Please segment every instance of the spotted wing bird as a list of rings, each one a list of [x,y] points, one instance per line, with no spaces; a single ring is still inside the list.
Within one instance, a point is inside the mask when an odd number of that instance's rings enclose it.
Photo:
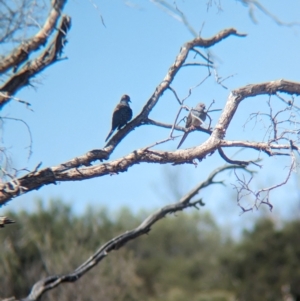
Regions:
[[[127,124],[127,122],[131,120],[132,116],[132,110],[129,105],[130,99],[129,95],[124,94],[121,98],[120,102],[119,103],[115,108],[113,112],[111,129],[105,141],[106,142],[117,128],[119,131],[121,128]]]
[[[206,119],[205,104],[203,103],[198,103],[196,107],[190,110],[189,114],[188,114],[186,123],[185,128],[189,130],[188,131],[184,133],[184,134],[177,148],[178,149],[182,144],[186,138],[189,133],[189,131],[200,126],[205,120]]]

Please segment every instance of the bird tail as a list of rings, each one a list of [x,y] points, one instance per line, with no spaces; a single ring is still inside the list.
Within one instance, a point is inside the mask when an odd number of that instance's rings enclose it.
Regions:
[[[185,132],[179,144],[178,145],[177,149],[180,147],[185,140],[188,134],[189,133]]]
[[[108,140],[113,133],[114,132],[114,128],[113,130],[112,128],[108,135],[106,139],[105,138],[105,142]]]

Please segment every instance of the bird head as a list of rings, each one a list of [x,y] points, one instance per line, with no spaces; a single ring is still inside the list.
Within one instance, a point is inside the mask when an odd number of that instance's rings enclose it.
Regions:
[[[130,97],[128,95],[124,94],[121,98],[120,103],[124,103],[129,104],[127,103],[131,102]]]
[[[195,110],[202,111],[206,110],[204,109],[206,108],[204,103],[198,103],[195,108]]]

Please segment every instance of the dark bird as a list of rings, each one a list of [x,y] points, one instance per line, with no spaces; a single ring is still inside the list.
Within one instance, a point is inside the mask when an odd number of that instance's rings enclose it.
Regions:
[[[190,131],[200,126],[205,120],[206,119],[205,104],[201,103],[198,103],[196,107],[191,109],[188,115],[185,127],[188,131],[184,133],[184,134],[177,148],[178,149],[182,144],[186,138]]]
[[[126,125],[128,121],[132,118],[132,110],[129,105],[130,99],[129,95],[124,94],[121,98],[120,102],[115,108],[113,112],[111,129],[105,141],[106,142],[113,133],[116,128],[119,130],[124,126]]]

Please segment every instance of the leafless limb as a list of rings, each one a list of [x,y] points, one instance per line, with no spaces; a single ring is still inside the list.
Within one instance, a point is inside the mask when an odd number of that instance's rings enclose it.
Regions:
[[[56,287],[64,282],[74,282],[95,266],[112,251],[120,248],[129,241],[149,232],[154,224],[168,214],[203,204],[201,199],[192,202],[192,198],[198,194],[200,190],[213,184],[224,184],[224,181],[214,181],[215,177],[221,172],[231,169],[235,171],[237,182],[235,186],[239,205],[243,211],[251,210],[263,203],[272,206],[269,200],[270,192],[286,183],[295,167],[295,160],[293,151],[299,151],[299,146],[296,139],[290,140],[288,136],[297,134],[299,121],[293,119],[292,113],[287,117],[280,118],[290,109],[285,108],[276,112],[272,108],[269,98],[269,113],[256,113],[256,119],[260,116],[267,116],[273,136],[267,142],[231,141],[225,139],[227,130],[241,102],[246,98],[262,95],[278,95],[278,93],[286,93],[292,96],[300,94],[300,83],[285,80],[281,80],[249,85],[233,90],[230,94],[223,111],[213,128],[211,128],[212,120],[209,116],[209,129],[201,128],[194,129],[207,133],[209,137],[202,143],[195,142],[195,147],[173,151],[157,150],[152,148],[177,138],[173,136],[174,130],[187,131],[182,127],[178,126],[177,121],[182,110],[186,108],[185,101],[192,94],[192,90],[201,85],[211,74],[212,63],[210,59],[202,56],[198,48],[209,48],[230,36],[245,37],[234,29],[230,28],[222,31],[208,39],[197,37],[182,46],[174,62],[170,67],[163,81],[159,83],[139,114],[123,128],[118,131],[108,142],[103,149],[92,150],[83,155],[57,165],[40,169],[40,164],[31,171],[24,171],[20,177],[20,170],[13,175],[2,169],[7,181],[0,184],[0,206],[8,202],[13,198],[44,186],[64,181],[80,181],[96,177],[116,174],[127,171],[131,167],[139,163],[174,164],[184,164],[191,163],[196,165],[197,160],[204,160],[206,156],[218,153],[229,165],[218,169],[208,176],[207,180],[200,183],[176,203],[164,207],[152,214],[136,228],[112,239],[102,246],[85,262],[72,272],[68,274],[50,276],[37,282],[32,288],[31,293],[24,300],[32,301],[40,299],[45,292]],[[270,156],[281,155],[290,156],[292,160],[288,174],[284,180],[278,184],[260,190],[256,192],[251,187],[253,172],[245,168],[250,164],[259,165],[254,161],[242,161],[229,159],[224,152],[224,147],[237,148],[249,148],[259,152],[263,151]],[[45,68],[59,59],[65,43],[66,35],[70,27],[70,20],[68,16],[63,16],[57,33],[52,42],[39,57],[25,65],[0,88],[0,107],[7,103],[20,88],[29,84],[30,79]],[[144,125],[158,126],[171,129],[169,136],[148,146],[137,149],[121,158],[108,161],[111,155],[120,142],[133,130]],[[176,75],[182,67],[189,65],[186,61],[190,52],[195,52],[205,59],[209,74],[199,84],[190,88],[186,97],[181,100],[172,84]],[[172,124],[154,120],[149,118],[151,112],[167,89],[171,90],[180,106]],[[245,208],[241,202],[247,195],[255,198],[255,205],[251,208]],[[280,129],[282,123],[288,123],[294,125],[296,129]],[[217,82],[226,89],[223,83],[227,78],[221,79],[214,68]],[[237,169],[248,171],[251,175],[249,180],[245,175],[238,175]],[[176,7],[176,13],[180,15],[180,10]],[[18,67],[21,62],[15,63]],[[97,164],[91,164],[98,160]],[[294,100],[289,107],[293,106]],[[154,2],[165,2],[156,0]]]
[[[251,141],[253,142],[245,141],[238,141],[222,140],[220,144],[220,146],[225,147],[235,147],[250,148],[258,151],[262,151],[266,153],[267,155],[272,156],[276,156],[281,155],[290,156],[290,153],[285,153],[273,151],[276,150],[289,150],[291,145],[287,144],[279,144],[273,143],[271,144],[263,142],[259,142]],[[294,146],[295,150],[299,151],[299,146]]]
[[[191,63],[186,63],[182,65],[182,67],[195,66],[201,66],[213,68],[213,65],[209,64],[202,63],[198,62],[189,62]]]
[[[182,102],[178,96],[175,90],[176,89],[174,89],[170,86],[169,85],[168,89],[173,92],[174,95],[179,104],[182,105]]]
[[[35,27],[39,20],[45,7],[44,1],[18,0],[12,1],[0,0],[0,44],[4,44],[19,43],[23,41],[26,37],[25,32],[27,32],[29,28]]]
[[[218,11],[222,11],[223,10],[221,4],[221,0],[208,0],[206,6],[207,4],[207,11],[209,11],[209,10],[213,5],[213,4],[217,7]]]
[[[57,33],[51,43],[40,56],[32,61],[30,61],[16,73],[5,83],[0,87],[0,91],[2,91],[0,98],[0,108],[4,106],[19,89],[29,84],[30,79],[35,76],[40,72],[50,65],[58,61],[60,57],[64,47],[66,43],[66,35],[71,25],[71,20],[67,15],[62,16],[60,25]]]
[[[65,282],[74,282],[80,279],[82,276],[108,256],[111,251],[117,250],[124,246],[128,242],[150,232],[152,226],[160,220],[168,215],[185,209],[191,207],[197,208],[204,205],[201,198],[194,201],[192,200],[201,190],[214,184],[224,184],[224,181],[214,181],[215,177],[224,171],[232,169],[242,169],[248,172],[252,173],[251,171],[237,165],[226,165],[215,170],[209,175],[205,181],[201,182],[185,195],[177,202],[163,207],[147,217],[141,224],[134,229],[121,234],[119,236],[115,237],[103,245],[87,260],[72,272],[64,275],[54,275],[40,280],[35,284],[33,286],[30,293],[23,301],[32,301],[39,300],[45,292],[52,289]]]
[[[1,165],[0,169],[1,168],[5,170],[8,170],[10,168],[11,164],[11,159],[7,152],[7,148],[3,146],[1,146],[0,149],[0,159]],[[2,178],[4,177],[4,173],[3,172],[1,173],[0,171],[0,178],[2,181],[6,179]]]
[[[183,104],[187,98],[188,99],[191,96],[192,92],[192,91],[200,86],[211,76],[210,71],[199,83],[194,86],[193,86],[189,88],[187,96],[184,97],[181,102]],[[189,110],[188,107],[187,110]]]
[[[190,207],[195,207],[203,205],[202,199],[192,200],[201,190],[213,184],[224,184],[224,181],[216,181],[215,177],[225,170],[233,169],[237,180],[235,187],[237,194],[238,204],[244,212],[257,208],[261,204],[266,204],[273,208],[269,200],[271,191],[287,183],[296,166],[294,152],[299,150],[299,141],[293,137],[300,132],[299,126],[300,122],[294,119],[292,108],[298,108],[294,104],[294,95],[300,95],[300,83],[282,80],[249,85],[233,90],[230,94],[224,109],[215,126],[211,128],[212,118],[208,115],[210,121],[208,128],[201,128],[194,129],[208,134],[207,139],[200,145],[197,141],[194,148],[172,151],[152,149],[178,137],[173,136],[175,130],[186,132],[186,128],[178,126],[177,121],[182,110],[191,108],[185,105],[185,100],[191,96],[192,90],[200,86],[211,74],[211,67],[214,71],[217,83],[224,87],[223,82],[233,75],[223,78],[219,76],[211,60],[200,52],[198,48],[209,48],[230,36],[245,37],[232,28],[223,30],[211,38],[205,39],[197,35],[175,3],[175,8],[170,6],[164,0],[152,0],[168,9],[173,15],[181,20],[194,35],[194,39],[184,44],[162,82],[155,88],[152,95],[145,104],[141,112],[130,122],[110,139],[103,149],[89,151],[85,154],[55,166],[40,169],[41,162],[32,171],[24,170],[11,174],[1,167],[1,171],[5,176],[6,182],[0,184],[0,206],[6,203],[15,197],[50,184],[55,184],[60,181],[79,181],[107,175],[113,175],[126,171],[131,167],[139,163],[174,164],[172,165],[191,163],[196,165],[197,160],[204,160],[206,156],[218,153],[229,165],[221,167],[212,172],[205,181],[200,183],[177,202],[166,206],[147,217],[139,226],[112,239],[99,248],[89,259],[69,274],[50,276],[37,282],[32,288],[31,292],[24,300],[30,301],[39,300],[46,291],[54,288],[64,282],[74,282],[95,266],[114,250],[118,250],[128,242],[150,231],[153,225],[168,214],[183,210]],[[9,80],[0,87],[0,108],[11,99],[16,99],[13,95],[22,87],[29,84],[31,79],[48,66],[61,59],[61,54],[66,41],[66,36],[71,24],[70,17],[62,16],[58,31],[49,46],[35,59],[22,66],[31,53],[46,43],[57,22],[66,0],[54,0],[53,8],[46,22],[40,32],[25,44],[16,49],[12,54],[0,61],[0,71],[4,72],[14,67],[16,72]],[[263,95],[269,95],[268,105],[269,113],[258,112],[251,115],[249,120],[267,117],[270,124],[266,131],[272,135],[267,142],[245,141],[231,141],[225,139],[227,130],[241,102],[246,98]],[[291,162],[287,176],[278,184],[255,191],[252,187],[253,172],[246,168],[250,163],[260,167],[254,160],[250,161],[234,160],[227,157],[223,148],[237,148],[247,148],[260,152],[264,152],[270,156],[290,156]],[[156,126],[171,129],[169,136],[148,146],[137,149],[121,158],[104,162],[110,159],[111,155],[120,142],[133,130],[144,125]],[[171,86],[177,73],[185,66],[203,66],[208,68],[208,75],[195,86],[190,88],[186,97],[181,100],[175,89]],[[180,106],[172,124],[154,120],[149,118],[151,112],[167,89],[172,92]],[[275,112],[271,103],[271,95],[275,95],[289,106]],[[186,62],[188,56],[192,51],[203,58],[206,63],[196,62],[192,63]],[[242,204],[242,200],[246,197],[254,197],[254,206],[246,209]],[[5,217],[0,218],[0,227],[15,222]],[[278,93],[286,93],[292,96],[293,101],[285,101]],[[237,169],[250,172],[250,179],[236,172]],[[280,128],[286,124],[295,128]],[[240,0],[246,2],[257,2],[253,0]],[[97,159],[101,162],[93,164]],[[6,118],[21,121],[14,118]],[[49,20],[51,14],[53,19]]]
[[[156,87],[155,91],[146,104],[140,113],[125,127],[119,131],[110,139],[105,148],[110,154],[114,149],[128,133],[141,124],[143,120],[147,118],[151,111],[157,103],[164,92],[169,88],[175,77],[177,73],[180,69],[184,63],[191,49],[197,47],[206,48],[210,47],[231,35],[242,37],[246,34],[239,34],[235,29],[231,28],[222,31],[213,37],[209,39],[205,39],[198,37],[184,44],[175,60],[174,64],[171,66],[167,74],[161,83]]]
[[[287,183],[291,176],[291,174],[296,167],[296,161],[291,147],[290,155],[291,159],[291,163],[289,167],[288,173],[284,179],[284,180],[277,184],[256,191],[251,187],[251,183],[253,178],[252,175],[249,180],[246,180],[245,176],[239,176],[235,171],[235,175],[237,179],[238,185],[233,185],[237,193],[237,199],[239,207],[245,212],[250,211],[254,209],[258,209],[261,204],[265,204],[269,206],[271,211],[273,207],[270,201],[270,195],[271,191],[284,185]],[[253,205],[246,208],[242,205],[242,201],[246,198],[252,201]]]
[[[163,141],[167,141],[172,140],[177,137],[173,137],[173,129],[177,129],[175,130],[186,132],[186,128],[179,126],[173,123],[174,124],[168,124],[156,121],[148,118],[144,123],[146,124],[158,126],[158,127],[169,128],[171,129],[168,139],[167,139]],[[195,131],[199,131],[204,132],[208,134],[211,134],[212,131],[208,129],[200,127],[190,130],[190,132]],[[161,144],[160,142],[159,144]]]
[[[233,160],[227,157],[222,149],[223,148],[218,148],[218,151],[222,159],[224,159],[227,163],[240,165],[242,166],[246,166],[253,162],[254,161],[245,161]]]
[[[59,18],[62,10],[67,0],[52,0],[52,9],[44,25],[38,33],[32,38],[26,42],[22,44],[14,50],[7,56],[0,61],[0,74],[4,72],[13,67],[17,69],[20,64],[26,61],[31,53],[35,51],[46,44],[48,38],[51,34],[54,29]]]
[[[252,120],[255,119],[255,125],[259,122],[263,124],[266,129],[264,140],[268,136],[267,140],[269,144],[276,142],[276,143],[280,143],[284,141],[297,140],[298,134],[300,130],[300,122],[295,119],[294,106],[288,105],[285,108],[279,109],[275,111],[275,107],[271,104],[271,94],[267,102],[269,113],[261,112],[251,113],[245,123],[244,126]],[[287,126],[291,126],[294,128],[287,128]],[[267,125],[264,124],[267,123]]]
[[[281,79],[281,80],[274,81],[257,84],[253,84],[245,86],[241,88],[234,90],[230,93],[229,97],[222,114],[219,121],[219,125],[222,127],[227,128],[227,126],[231,121],[234,114],[239,104],[242,100],[246,98],[264,94],[269,95],[274,95],[278,92],[283,92],[292,95],[300,95],[300,83],[296,82],[289,81]],[[227,112],[231,112],[228,116],[224,114]]]
[[[21,185],[17,177],[18,171],[15,170],[14,173],[7,172],[3,167],[0,167],[0,170],[3,175],[4,180],[6,178],[10,179],[10,180],[6,182],[7,187],[7,192],[11,193],[15,193],[17,192],[21,193],[25,193],[25,192],[27,188]]]
[[[176,130],[183,131],[185,130],[184,127],[183,127],[176,125],[175,126],[172,124],[168,124],[156,121],[148,118],[146,122],[145,120],[145,124],[153,125],[165,128],[171,128],[169,129],[175,128]]]
[[[211,74],[210,73],[196,85],[192,87],[189,88],[187,96],[180,100],[176,92],[173,88],[169,87],[169,88],[173,93],[175,96],[177,100],[181,105],[181,106],[178,111],[174,120],[173,125],[171,129],[171,131],[169,135],[170,139],[173,135],[174,130],[176,127],[177,121],[179,117],[182,110],[185,109],[190,112],[190,108],[189,107],[184,105],[185,100],[189,98],[191,95],[193,90],[203,84],[208,78]],[[205,131],[207,130],[203,128],[204,132]],[[185,131],[186,131],[186,129],[182,129]],[[208,132],[210,133],[209,129]],[[180,130],[182,130],[181,128]],[[210,127],[209,128],[210,130]]]
[[[211,134],[211,129],[212,119],[209,114],[209,113],[217,111],[221,111],[221,109],[217,109],[211,110],[210,109],[213,105],[215,102],[215,100],[212,100],[212,101],[208,106],[206,113],[206,117],[210,120],[209,121],[208,127],[207,127]]]
[[[287,105],[292,106],[297,109],[300,109],[300,107],[296,105],[295,106],[294,100],[292,95],[292,100],[287,100],[279,94],[276,94],[277,97],[281,100]]]
[[[235,77],[235,74],[227,76],[228,77],[223,78],[220,76],[219,76],[216,68],[213,69],[215,77],[215,81],[225,89],[229,89],[224,85],[223,86],[223,82],[229,78],[233,77],[234,75]]]
[[[157,5],[164,11],[178,21],[183,23],[184,25],[194,37],[197,37],[197,33],[196,31],[191,25],[185,15],[178,7],[176,3],[177,2],[174,2],[174,6],[170,5],[167,1],[163,0],[149,0],[152,2]]]
[[[196,38],[183,45],[174,63],[170,68],[166,76],[163,80],[155,89],[155,91],[139,114],[123,128],[116,133],[109,141],[104,149],[90,151],[85,154],[53,167],[47,167],[34,172],[30,172],[18,178],[12,190],[9,182],[0,185],[0,204],[4,204],[14,197],[49,184],[53,184],[59,181],[79,181],[96,177],[115,174],[127,171],[131,166],[145,162],[149,163],[166,164],[181,164],[193,162],[195,159],[199,160],[203,160],[207,155],[212,154],[221,147],[245,147],[267,152],[270,156],[280,154],[279,150],[288,150],[290,147],[290,143],[282,144],[271,144],[259,142],[235,141],[230,141],[224,140],[227,129],[241,101],[246,98],[262,94],[271,95],[275,95],[279,92],[283,92],[292,95],[300,95],[300,83],[282,80],[250,85],[234,90],[230,93],[224,109],[220,117],[207,140],[203,143],[192,148],[174,151],[151,150],[147,148],[141,148],[136,150],[121,158],[108,162],[104,162],[92,165],[92,162],[99,160],[99,161],[108,160],[111,154],[124,137],[137,127],[151,123],[157,125],[171,128],[176,126],[172,125],[166,126],[163,122],[150,120],[148,116],[161,97],[165,90],[169,88],[175,76],[185,61],[190,50],[196,47],[209,47],[231,35],[245,36],[237,33],[235,29],[228,29],[221,32],[209,39]],[[293,149],[298,149],[298,145],[294,143]]]
[[[176,115],[172,126],[171,131],[169,135],[171,138],[173,135],[174,129],[176,129],[176,127],[179,123],[180,125],[180,120],[177,124],[177,121],[182,110],[185,106],[183,104],[179,109]],[[184,129],[183,127],[183,131],[186,131],[185,127]]]
[[[3,98],[9,98],[16,101],[21,103],[25,105],[26,105],[26,106],[29,110],[34,111],[30,108],[28,108],[32,105],[30,103],[26,101],[16,97],[12,96],[7,96],[9,95],[2,93],[0,90],[0,97]]]
[[[160,141],[158,141],[150,145],[145,147],[144,149],[147,150],[154,147],[155,146],[165,143],[171,140],[173,140],[177,137],[169,137]]]
[[[101,22],[104,27],[106,27],[103,16],[101,13],[101,12],[98,6],[95,2],[96,1],[89,0],[90,2],[97,11],[98,11],[100,19],[101,19]]]
[[[31,131],[29,125],[23,120],[18,118],[8,117],[1,117],[0,115],[0,120],[5,120],[3,119],[17,121],[23,123],[25,126],[28,132],[30,141],[29,146],[28,145],[29,150],[28,159],[31,157],[32,153],[32,145],[33,141]]]
[[[254,10],[255,12],[255,8],[259,9],[259,10],[269,17],[278,25],[291,27],[292,26],[299,26],[300,24],[300,22],[284,22],[281,20],[262,5],[259,1],[255,0],[240,0],[241,3],[248,7],[250,17],[254,23],[257,23],[257,19],[256,21]]]
[[[198,50],[199,49],[192,48],[194,49],[190,49],[195,52],[197,56],[198,55],[202,57],[202,58],[210,64],[213,65],[213,61],[212,61]]]

